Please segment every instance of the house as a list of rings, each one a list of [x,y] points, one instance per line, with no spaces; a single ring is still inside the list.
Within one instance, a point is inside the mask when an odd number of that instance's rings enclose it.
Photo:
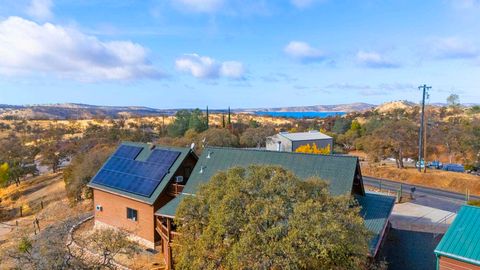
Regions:
[[[318,149],[329,147],[329,149],[333,149],[333,138],[318,131],[312,130],[314,131],[293,133],[285,132],[281,132],[273,136],[267,137],[266,144],[266,149],[272,151],[277,151],[294,152],[301,146],[309,144],[310,145],[315,144]]]
[[[442,270],[458,269],[467,270],[480,270],[480,207],[465,205],[464,204],[458,213],[455,219],[438,245],[434,252],[437,258],[437,269]]]
[[[153,249],[156,243],[160,243],[161,237],[155,230],[155,224],[154,213],[161,207],[178,195],[189,178],[198,158],[190,148],[163,147],[150,144],[126,142],[122,143],[88,184],[93,190],[93,194],[95,210],[95,227],[110,227],[122,229],[130,233],[132,238],[146,246]]]
[[[195,194],[200,184],[207,182],[218,172],[237,166],[247,167],[252,164],[278,165],[292,171],[300,178],[305,179],[313,176],[317,176],[329,182],[330,194],[337,195],[349,194],[355,197],[362,208],[360,213],[364,218],[366,227],[373,233],[369,244],[370,256],[375,257],[380,247],[389,223],[388,221],[394,204],[394,197],[373,193],[365,192],[358,158],[351,156],[319,155],[298,153],[246,149],[206,147],[203,151],[188,181],[180,194],[155,212],[156,220],[156,230],[160,232],[163,241],[168,243],[163,251],[167,265],[171,270],[172,264],[172,245],[174,245],[176,235],[174,219],[177,208],[182,199]]]

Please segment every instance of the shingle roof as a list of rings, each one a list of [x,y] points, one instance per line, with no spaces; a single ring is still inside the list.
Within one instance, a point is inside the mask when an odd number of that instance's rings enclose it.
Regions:
[[[361,207],[362,208],[360,214],[364,219],[365,225],[368,230],[373,234],[371,239],[369,243],[369,247],[371,256],[375,256],[377,252],[386,227],[388,222],[389,217],[393,208],[395,201],[394,197],[371,192],[366,192],[365,196],[355,196]]]
[[[188,155],[194,153],[188,148],[168,147],[162,146],[155,146],[154,149],[158,149],[176,151],[180,152],[180,153],[168,171],[160,181],[160,182],[149,197],[147,197],[136,194],[107,186],[91,182],[87,186],[97,189],[116,194],[149,204],[153,204],[157,199],[163,191],[168,184],[170,179],[174,176],[174,174],[183,162]],[[120,145],[124,145],[140,147],[143,149],[141,151],[135,159],[137,161],[146,161],[150,156],[153,150],[152,145],[144,143],[124,142]],[[99,171],[101,171],[103,168],[109,161],[113,157],[110,157],[105,163]]]
[[[225,148],[207,147],[203,152],[196,165],[182,193],[195,194],[199,184],[209,181],[212,176],[218,172],[237,166],[241,166],[245,167],[253,164],[264,165],[278,165],[293,172],[299,177],[303,179],[316,176],[330,183],[330,192],[334,195],[351,194],[353,182],[358,161],[357,157],[349,156],[322,155],[272,151],[232,148]]]
[[[314,140],[327,139],[331,139],[333,138],[329,136],[318,131],[311,131],[307,132],[298,132],[296,133],[282,132],[277,135],[282,136],[292,141],[297,141]]]
[[[475,206],[463,205],[455,219],[440,242],[435,250],[435,254],[451,258],[472,264],[480,266],[480,208]]]

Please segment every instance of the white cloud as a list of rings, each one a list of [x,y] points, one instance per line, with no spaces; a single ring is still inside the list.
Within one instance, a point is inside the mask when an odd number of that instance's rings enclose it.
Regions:
[[[291,2],[295,7],[300,8],[305,8],[310,6],[314,4],[315,3],[320,2],[324,2],[327,0],[291,0]]]
[[[287,55],[293,58],[302,62],[307,62],[322,61],[326,59],[326,54],[322,51],[318,49],[311,47],[308,43],[300,41],[292,41],[284,47],[284,51]]]
[[[371,68],[395,68],[401,66],[397,63],[385,58],[383,55],[377,52],[369,51],[370,52],[364,51],[359,51],[356,56],[357,62],[362,65]]]
[[[242,79],[245,73],[245,68],[241,62],[233,61],[218,62],[212,58],[205,56],[201,56],[197,54],[185,54],[178,58],[175,63],[177,70],[189,73],[193,76],[200,79],[213,78],[224,77],[234,79]]]
[[[30,4],[27,8],[27,14],[38,20],[45,20],[49,19],[53,17],[53,14],[51,10],[53,6],[53,4],[52,0],[32,0]]]
[[[224,0],[172,0],[172,3],[179,9],[183,11],[191,12],[206,13],[211,13],[215,12],[220,9],[223,5],[224,4]]]
[[[455,37],[450,37],[446,38],[439,38],[428,41],[430,45],[429,52],[433,57],[441,59],[468,59],[477,58],[480,54],[480,50],[472,43],[468,41]]]
[[[227,62],[223,62],[220,69],[220,73],[221,75],[226,77],[238,79],[243,78],[245,71],[244,65],[240,62],[234,61],[225,61]]]
[[[147,50],[140,45],[129,41],[100,41],[94,36],[87,35],[77,30],[48,23],[42,25],[19,17],[10,17],[0,23],[0,73],[14,75],[21,73],[39,72],[55,74],[64,77],[84,81],[117,80],[129,80],[143,78],[157,78],[162,77],[162,73],[155,69],[147,58]]]

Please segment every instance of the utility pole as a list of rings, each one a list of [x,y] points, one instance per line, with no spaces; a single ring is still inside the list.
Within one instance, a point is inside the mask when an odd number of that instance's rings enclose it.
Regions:
[[[419,144],[418,167],[418,171],[421,172],[421,166],[423,155],[423,144],[424,128],[425,108],[425,101],[427,93],[428,90],[431,89],[431,86],[427,86],[426,84],[423,85],[418,87],[419,89],[423,91],[422,105],[421,114],[421,120],[419,134]],[[426,165],[424,159],[423,159],[424,165],[425,167]]]

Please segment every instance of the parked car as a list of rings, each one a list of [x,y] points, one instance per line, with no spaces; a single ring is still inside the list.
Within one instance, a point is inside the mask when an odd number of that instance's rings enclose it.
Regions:
[[[425,167],[425,163],[424,160],[420,160],[422,161],[418,161],[415,163],[415,167],[417,168],[421,167],[419,168],[423,168]]]
[[[442,169],[443,165],[443,163],[437,160],[427,163],[427,167],[433,169]]]
[[[464,166],[460,164],[446,164],[443,166],[443,170],[457,172],[465,172]]]

